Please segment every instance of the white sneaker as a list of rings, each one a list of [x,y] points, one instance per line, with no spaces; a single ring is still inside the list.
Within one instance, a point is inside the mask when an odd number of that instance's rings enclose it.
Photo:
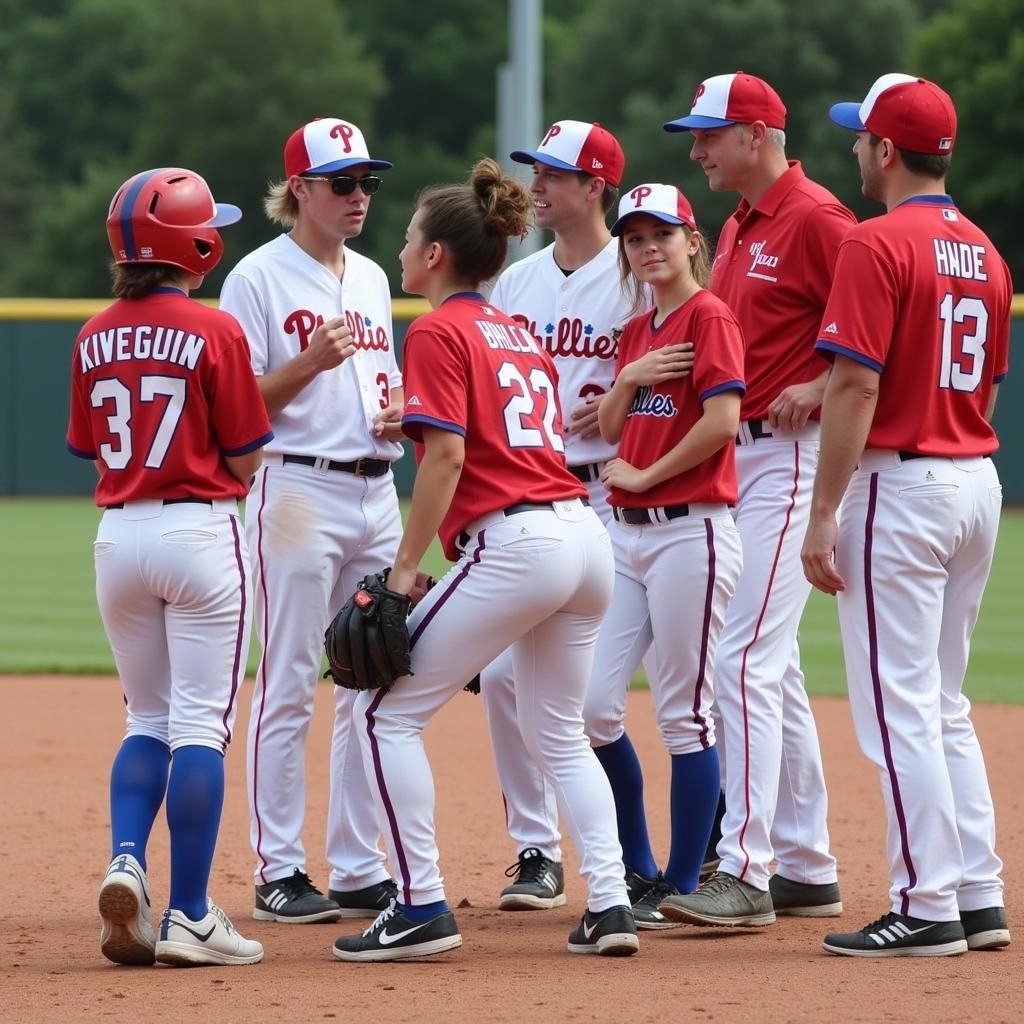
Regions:
[[[116,963],[134,965],[153,965],[156,940],[153,927],[149,887],[145,872],[134,856],[122,854],[114,858],[107,870],[99,893],[98,906],[102,920],[101,951],[106,958]]]
[[[263,947],[258,941],[245,939],[235,929],[225,912],[208,898],[208,913],[201,921],[194,921],[178,910],[170,909],[165,912],[161,924],[159,940],[156,944],[155,959],[160,963],[179,966],[220,965],[250,965],[259,962],[265,953]]]

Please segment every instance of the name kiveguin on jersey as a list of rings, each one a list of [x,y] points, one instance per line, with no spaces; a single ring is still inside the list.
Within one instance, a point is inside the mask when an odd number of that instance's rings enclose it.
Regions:
[[[136,359],[164,361],[194,370],[206,344],[206,338],[184,330],[148,325],[126,325],[92,333],[79,342],[79,354],[83,373],[105,364]]]

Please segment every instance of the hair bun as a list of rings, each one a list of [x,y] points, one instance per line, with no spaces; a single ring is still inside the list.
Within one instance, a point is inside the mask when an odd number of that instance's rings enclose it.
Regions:
[[[506,237],[522,237],[530,227],[533,204],[529,193],[519,180],[504,173],[499,164],[491,158],[485,156],[475,164],[470,174],[470,183],[483,208],[486,228],[490,231]]]

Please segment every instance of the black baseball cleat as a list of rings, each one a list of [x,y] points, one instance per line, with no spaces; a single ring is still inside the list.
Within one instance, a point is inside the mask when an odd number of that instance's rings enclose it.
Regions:
[[[339,906],[314,886],[307,875],[300,868],[295,868],[291,876],[256,886],[255,906],[252,917],[257,920],[293,924],[303,924],[336,921],[343,915]]]
[[[958,955],[969,951],[964,929],[959,921],[934,922],[890,912],[857,932],[845,933],[830,933],[825,936],[823,947],[826,952],[840,955],[861,957],[942,956]]]
[[[606,956],[629,956],[639,951],[639,943],[631,909],[621,905],[596,914],[587,909],[578,927],[570,934],[567,947],[569,952],[580,954],[596,954]]]
[[[997,949],[1008,945],[1011,940],[1004,907],[991,907],[977,910],[960,912],[960,920],[964,930],[968,949],[976,951]]]
[[[667,918],[660,910],[661,903],[669,896],[679,895],[679,889],[665,878],[660,870],[647,891],[631,905],[635,924],[638,930],[661,930],[679,927],[679,922]]]
[[[382,912],[370,927],[360,934],[338,937],[333,948],[334,956],[340,960],[352,962],[383,962],[432,955],[455,949],[462,945],[462,938],[453,915],[450,911],[443,912],[425,922],[413,922],[399,911],[397,902],[393,901],[388,909]]]
[[[341,890],[329,889],[328,898],[339,906],[341,918],[375,918],[390,905],[391,901],[397,899],[398,892],[396,883],[389,878],[381,882],[356,890]]]
[[[520,852],[516,863],[508,868],[505,874],[515,880],[501,891],[498,909],[510,911],[548,909],[564,906],[566,899],[564,891],[564,874],[562,864],[545,856],[539,848],[529,847]]]

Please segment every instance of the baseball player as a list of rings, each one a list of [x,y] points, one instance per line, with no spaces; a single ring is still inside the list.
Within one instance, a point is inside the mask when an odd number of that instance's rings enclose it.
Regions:
[[[503,271],[489,299],[525,327],[556,363],[560,407],[568,413],[565,428],[566,457],[571,473],[585,485],[592,508],[607,525],[611,515],[599,474],[616,449],[599,436],[596,413],[612,382],[618,336],[631,314],[631,301],[622,286],[616,264],[617,247],[608,230],[605,216],[616,208],[625,154],[614,135],[598,124],[565,119],[552,124],[535,150],[514,150],[511,159],[533,165],[532,196],[537,227],[554,231],[554,243]],[[481,673],[481,689],[505,803],[508,831],[518,850],[517,864],[509,869],[515,880],[502,891],[499,906],[506,910],[546,909],[566,903],[555,792],[526,751],[517,720],[511,651],[506,651]],[[642,849],[631,856],[629,844],[648,834],[642,801],[629,804],[630,813],[619,812],[627,827],[619,830],[628,864],[644,867],[651,855]],[[642,781],[639,763],[625,733],[615,752],[621,760],[631,759],[635,777]],[[650,302],[646,291],[641,297],[645,308]],[[646,923],[637,913],[638,928]]]
[[[799,552],[807,520],[819,432],[815,413],[823,392],[828,364],[813,349],[839,243],[854,222],[852,214],[784,154],[786,110],[777,93],[763,80],[740,72],[709,78],[698,86],[691,113],[664,126],[670,132],[692,132],[691,158],[701,164],[713,191],[736,190],[742,200],[719,234],[710,287],[735,313],[746,337],[745,392],[736,455],[739,494],[735,517],[743,541],[744,571],[729,609],[718,652],[716,695],[724,734],[725,814],[718,846],[719,870],[695,893],[677,899],[677,918],[696,924],[758,926],[774,923],[776,913],[830,917],[842,911],[834,856],[830,853],[826,819],[827,801],[817,733],[800,669],[797,629],[810,589],[800,569]]]
[[[584,709],[586,730],[597,753],[622,737],[628,687],[639,652],[652,645],[653,670],[649,678],[660,732],[671,757],[671,849],[665,872],[658,871],[635,907],[651,927],[672,927],[663,909],[667,898],[696,888],[720,792],[718,759],[711,713],[715,653],[726,609],[741,572],[741,541],[728,507],[736,501],[735,440],[743,391],[743,336],[734,316],[720,299],[704,288],[709,275],[708,252],[687,199],[673,185],[640,184],[623,196],[612,232],[618,239],[623,278],[651,287],[656,308],[629,321],[620,341],[615,382],[598,413],[602,437],[620,450],[601,472],[615,519],[609,528],[616,553],[616,582],[611,606],[601,629]],[[620,807],[642,802],[642,792],[628,793],[628,779],[610,774]],[[695,347],[692,377],[680,369],[680,345],[688,341]]]
[[[999,445],[990,423],[999,383],[1007,373],[1011,291],[1010,273],[990,239],[959,210],[944,188],[958,123],[949,95],[930,81],[891,73],[875,81],[863,103],[840,103],[830,110],[833,122],[858,134],[854,146],[865,196],[884,205],[887,213],[853,228],[842,245],[817,347],[834,362],[823,405],[821,451],[802,559],[809,581],[837,598],[851,708],[861,749],[879,770],[886,807],[892,910],[859,931],[826,935],[825,951],[848,956],[939,956],[1004,946],[1009,942],[992,805],[984,761],[962,690],[972,634],[992,560],[1001,505],[1001,487],[990,455]]]
[[[344,916],[375,916],[395,892],[378,842],[379,829],[357,742],[351,741],[352,692],[336,688],[331,763],[327,853],[332,869],[327,897],[309,881],[301,835],[305,806],[305,745],[321,663],[323,630],[362,576],[392,563],[402,529],[391,465],[400,455],[401,380],[394,353],[389,285],[382,269],[346,244],[361,233],[371,199],[382,183],[376,172],[393,165],[370,157],[359,127],[338,118],[321,118],[300,127],[288,139],[283,152],[286,180],[272,187],[264,204],[269,217],[290,230],[245,257],[225,280],[220,305],[237,316],[249,337],[253,366],[276,433],[247,499],[247,528],[254,570],[256,627],[264,649],[256,680],[248,740],[248,775],[252,845],[256,854],[254,918],[285,923],[328,921]]]
[[[234,318],[188,298],[223,256],[220,228],[241,219],[238,207],[216,203],[204,179],[188,169],[162,168],[135,174],[116,191],[106,227],[115,262],[113,292],[118,300],[84,324],[73,349],[68,449],[72,454],[95,462],[99,476],[95,502],[104,509],[94,547],[98,603],[124,692],[128,728],[110,772],[112,856],[99,893],[102,955],[121,964],[247,965],[263,959],[261,943],[243,938],[206,893],[224,796],[224,753],[230,741],[249,641],[251,594],[245,538],[239,523],[238,503],[272,433],[250,365],[246,339]],[[147,840],[166,793],[170,842],[170,896],[157,936],[153,927],[147,865]]]
[[[531,196],[490,159],[478,162],[468,183],[431,189],[420,198],[401,257],[404,291],[426,296],[434,310],[410,325],[404,352],[407,392],[404,426],[422,448],[409,519],[388,585],[401,594],[412,590],[420,561],[437,531],[454,566],[420,602],[411,616],[412,674],[398,678],[393,689],[362,692],[357,699],[360,733],[392,863],[400,866],[400,898],[361,935],[339,937],[333,950],[340,960],[391,960],[442,952],[462,945],[461,935],[445,900],[433,822],[434,787],[422,742],[422,728],[464,683],[511,645],[520,729],[527,748],[556,790],[579,851],[589,890],[588,906],[568,945],[570,952],[628,956],[639,949],[625,884],[610,787],[584,735],[581,710],[599,625],[611,594],[614,567],[606,529],[586,503],[584,485],[566,469],[554,364],[530,332],[489,304],[478,290],[504,263],[508,237],[521,235],[528,225]]]

